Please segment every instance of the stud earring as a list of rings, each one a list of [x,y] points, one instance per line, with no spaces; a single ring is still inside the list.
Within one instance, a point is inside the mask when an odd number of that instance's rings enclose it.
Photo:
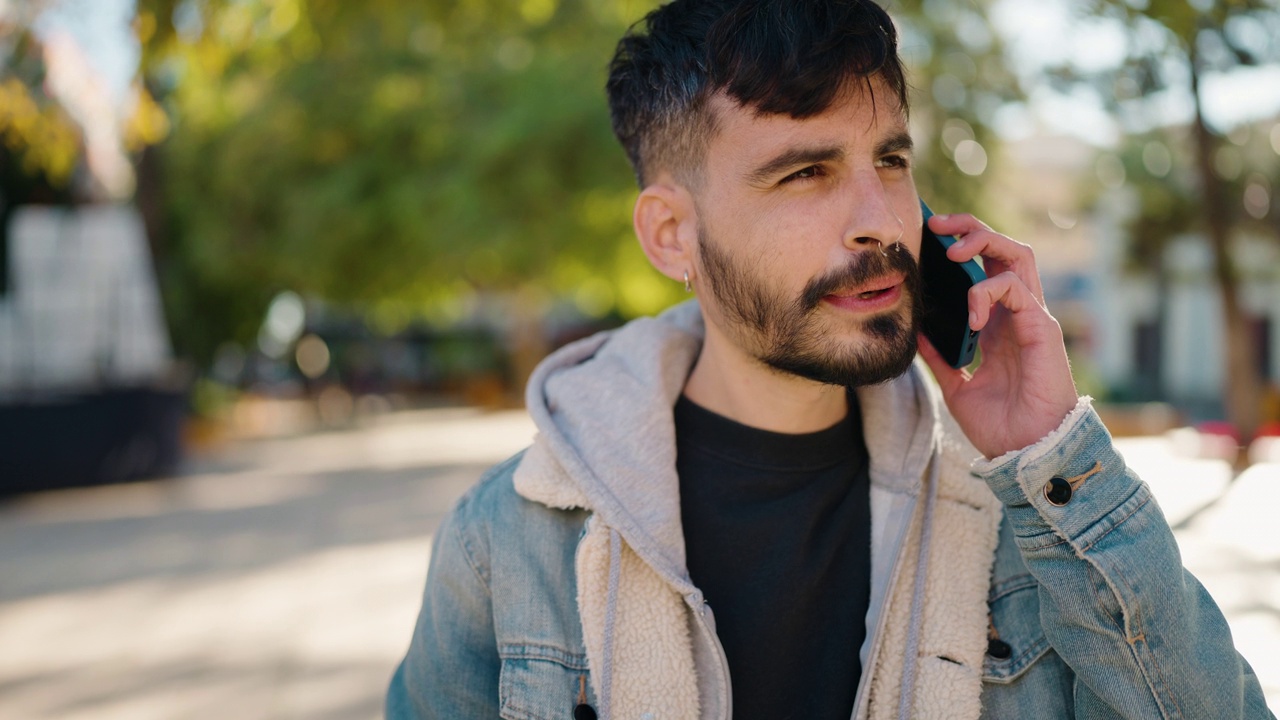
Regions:
[[[688,271],[686,270],[683,275],[684,283],[684,288],[687,293],[692,293],[692,288]]]

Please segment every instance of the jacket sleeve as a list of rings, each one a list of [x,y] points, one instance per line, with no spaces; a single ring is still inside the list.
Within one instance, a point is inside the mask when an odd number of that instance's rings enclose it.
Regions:
[[[486,546],[483,533],[468,532],[465,516],[470,495],[462,500],[438,530],[434,541],[422,606],[407,655],[394,673],[387,695],[385,711],[387,720],[452,720],[458,718],[497,718],[499,714],[499,662],[492,616]]]
[[[1077,718],[1272,718],[1256,675],[1234,647],[1226,619],[1202,585],[1184,569],[1173,534],[1146,484],[1127,468],[1102,423],[1085,398],[1055,433],[1033,447],[975,466],[1004,505],[1023,559],[1040,586],[1041,623],[1049,642],[1076,675],[1075,712]]]

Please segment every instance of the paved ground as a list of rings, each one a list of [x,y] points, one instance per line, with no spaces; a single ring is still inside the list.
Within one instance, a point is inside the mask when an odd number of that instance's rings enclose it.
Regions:
[[[444,512],[484,467],[528,443],[533,431],[522,413],[437,410],[393,415],[359,430],[239,445],[199,462],[188,476],[158,482],[33,495],[0,506],[0,718],[76,720],[378,718],[383,687],[410,634],[435,528]],[[1280,464],[1254,466],[1232,484],[1223,463],[1175,459],[1170,441],[1155,438],[1124,441],[1125,454],[1151,483],[1177,531],[1186,562],[1215,595],[1231,620],[1238,645],[1262,678],[1273,707],[1280,707],[1280,536],[1274,517],[1280,502]]]

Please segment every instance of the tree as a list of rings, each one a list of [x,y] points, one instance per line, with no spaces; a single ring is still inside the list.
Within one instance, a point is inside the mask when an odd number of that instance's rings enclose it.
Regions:
[[[283,287],[336,301],[374,307],[439,308],[476,291],[522,294],[517,309],[539,304],[536,298],[603,285],[606,304],[633,314],[653,310],[676,297],[670,283],[658,283],[629,236],[630,175],[611,135],[602,89],[611,44],[626,25],[614,3],[542,0],[512,3],[294,0],[190,3],[143,0],[138,23],[145,40],[143,70],[174,118],[175,133],[162,149],[163,189],[171,230],[167,289],[177,318],[220,305],[224,322],[179,342],[205,358],[221,338],[252,339],[268,298]]]
[[[1215,160],[1222,145],[1222,128],[1213,128],[1205,117],[1205,78],[1248,66],[1280,62],[1280,47],[1274,39],[1280,34],[1280,9],[1274,0],[1232,0],[1214,3],[1177,0],[1082,0],[1080,7],[1087,18],[1114,22],[1125,30],[1127,46],[1124,60],[1119,67],[1097,73],[1082,73],[1072,68],[1057,68],[1057,81],[1070,84],[1089,83],[1101,88],[1100,95],[1119,116],[1138,124],[1152,124],[1146,103],[1159,93],[1174,90],[1192,99],[1190,154],[1199,192],[1198,214],[1213,257],[1213,276],[1221,294],[1226,350],[1224,401],[1229,420],[1247,438],[1260,426],[1260,379],[1251,329],[1240,301],[1240,277],[1232,258],[1231,239],[1241,220],[1238,205],[1230,202],[1230,180],[1215,172]]]
[[[992,2],[950,3],[911,0],[892,7],[901,32],[900,52],[909,68],[909,80],[913,88],[912,109],[913,132],[919,146],[915,179],[921,194],[938,212],[972,212],[998,228],[1004,219],[996,216],[997,206],[987,194],[990,184],[980,180],[997,161],[1001,140],[994,128],[997,111],[1009,104],[1021,101],[1025,95],[1006,55],[1001,38],[990,22]]]
[[[166,230],[156,249],[176,346],[205,361],[223,339],[252,340],[270,296],[282,289],[387,311],[387,328],[417,312],[447,314],[459,299],[481,292],[509,297],[508,313],[531,314],[550,296],[573,297],[584,310],[630,316],[652,312],[683,297],[681,289],[649,267],[631,233],[630,211],[636,190],[623,153],[611,135],[603,89],[607,62],[618,38],[655,3],[606,0],[441,1],[375,0],[355,4],[329,0],[139,0],[138,31],[144,47],[141,73],[172,118],[174,131],[138,184],[155,193],[153,224]],[[981,15],[969,9],[926,16],[918,4],[908,3],[900,17],[916,82],[951,90],[946,109],[930,110],[935,92],[917,99],[915,110],[930,138],[941,136],[946,112],[965,138],[995,152],[989,125],[994,103],[1017,89],[1000,66],[998,43]],[[979,186],[957,170],[949,144],[925,141],[918,177],[934,205],[947,209],[975,209]]]
[[[18,206],[31,203],[68,204],[72,199],[71,177],[81,157],[82,141],[80,131],[60,103],[45,92],[44,81],[46,72],[42,45],[28,27],[19,23],[7,28],[0,24],[0,49],[3,53],[3,63],[0,67],[0,297],[6,293],[9,276],[7,230],[10,217]]]

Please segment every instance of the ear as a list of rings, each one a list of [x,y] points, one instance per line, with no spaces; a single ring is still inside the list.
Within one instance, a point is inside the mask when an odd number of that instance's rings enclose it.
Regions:
[[[694,260],[696,249],[698,223],[695,204],[691,195],[684,187],[671,182],[660,181],[645,187],[637,198],[633,215],[634,228],[642,248],[651,263],[657,270],[673,280],[683,282],[687,271],[692,280],[695,272]]]

